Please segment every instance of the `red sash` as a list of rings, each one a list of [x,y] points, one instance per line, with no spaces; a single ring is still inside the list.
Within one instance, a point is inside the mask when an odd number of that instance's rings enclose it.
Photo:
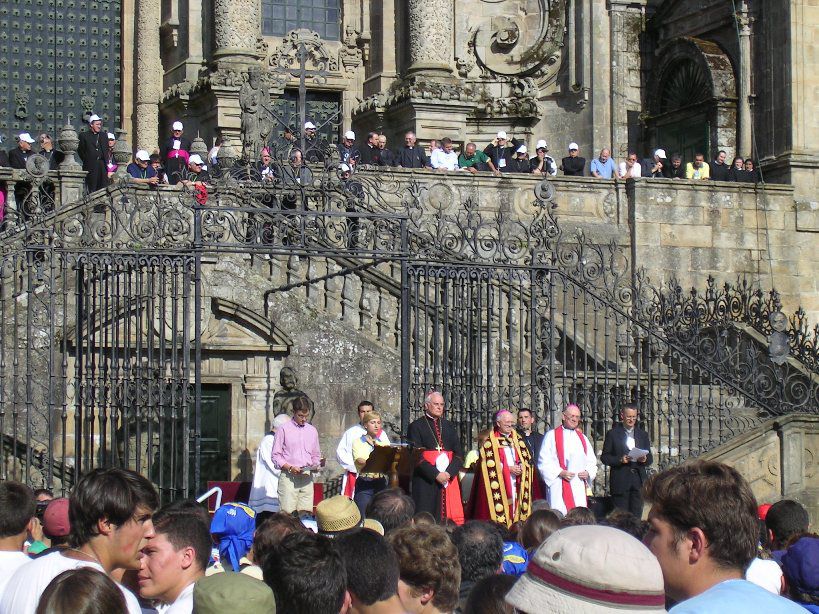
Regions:
[[[567,464],[565,459],[565,455],[563,435],[564,427],[561,425],[555,429],[555,443],[558,462],[562,470],[567,471]],[[570,480],[561,479],[562,491],[563,498],[567,511],[576,507],[570,482]],[[585,454],[587,454],[587,446],[586,441],[578,427],[575,431],[579,437]]]
[[[352,499],[354,495],[356,478],[357,478],[357,474],[352,472],[347,471],[344,477],[343,492],[342,494]]]
[[[443,490],[443,502],[445,509],[442,509],[442,515],[453,520],[456,524],[461,525],[464,523],[464,513],[459,481],[457,475],[452,476],[448,487]],[[422,459],[430,463],[431,465],[436,466],[436,460],[440,453],[445,454],[451,463],[454,454],[450,451],[426,450],[422,452]]]

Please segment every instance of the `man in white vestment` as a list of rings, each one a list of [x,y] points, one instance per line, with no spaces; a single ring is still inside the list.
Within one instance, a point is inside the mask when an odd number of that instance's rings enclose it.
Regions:
[[[569,404],[563,412],[562,425],[548,432],[544,439],[538,461],[538,468],[549,491],[548,496],[550,507],[565,513],[575,507],[588,507],[587,496],[597,472],[597,461],[592,444],[579,428],[581,413],[577,405]]]
[[[366,400],[362,400],[358,406],[358,422],[345,431],[337,447],[337,460],[341,466],[345,469],[342,486],[342,494],[351,498],[354,498],[354,488],[357,471],[354,460],[352,450],[353,442],[366,434],[366,429],[362,426],[361,421],[366,413],[372,412],[374,409],[373,402]],[[382,429],[378,436],[378,440],[385,445],[389,445],[389,439]]]
[[[275,417],[271,426],[271,431],[262,439],[258,448],[253,480],[249,496],[248,505],[256,512],[257,516],[266,512],[275,513],[279,511],[278,488],[279,478],[281,471],[274,466],[272,459],[272,451],[275,438],[275,433],[278,427],[291,420],[291,416],[287,414],[280,414]]]

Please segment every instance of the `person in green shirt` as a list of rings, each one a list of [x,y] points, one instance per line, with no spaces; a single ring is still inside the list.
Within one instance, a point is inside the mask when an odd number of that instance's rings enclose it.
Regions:
[[[465,151],[460,154],[458,158],[458,164],[460,169],[465,170],[474,174],[480,171],[490,170],[497,175],[498,171],[490,157],[482,151],[478,151],[475,143],[471,142],[465,146]]]

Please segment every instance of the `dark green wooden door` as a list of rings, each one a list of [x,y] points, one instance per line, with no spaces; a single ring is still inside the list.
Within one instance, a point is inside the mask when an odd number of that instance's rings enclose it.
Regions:
[[[690,162],[694,160],[695,153],[702,153],[707,161],[709,157],[709,122],[703,117],[697,117],[686,119],[657,127],[657,147],[664,148],[669,158],[675,153],[680,153],[684,162]]]
[[[207,481],[222,481],[230,479],[230,420],[231,414],[229,386],[213,385],[203,385],[201,402],[202,414],[201,418],[200,477],[200,483],[197,489],[199,493],[204,492]]]

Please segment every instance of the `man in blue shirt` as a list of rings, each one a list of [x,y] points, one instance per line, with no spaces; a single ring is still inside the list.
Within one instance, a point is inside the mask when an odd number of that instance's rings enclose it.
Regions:
[[[144,150],[138,150],[135,155],[134,162],[130,163],[126,169],[132,183],[142,184],[146,184],[154,186],[158,184],[159,179],[155,170],[150,163],[150,156],[148,152]]]
[[[597,159],[592,160],[590,167],[591,175],[598,178],[608,179],[612,178],[615,170],[615,166],[613,161],[610,156],[610,150],[604,148],[601,151]]]
[[[749,612],[764,612],[768,614],[804,614],[804,610],[794,603],[743,579],[744,571],[755,557],[758,536],[757,505],[748,483],[734,468],[713,461],[699,461],[669,469],[651,477],[644,487],[644,499],[653,505],[648,516],[649,528],[643,541],[657,558],[662,569],[667,597],[677,602],[668,614],[745,614]]]

